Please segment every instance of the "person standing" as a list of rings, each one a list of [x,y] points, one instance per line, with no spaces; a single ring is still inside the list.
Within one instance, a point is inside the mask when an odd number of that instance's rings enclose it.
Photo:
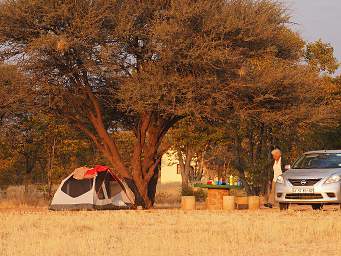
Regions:
[[[268,182],[265,197],[265,202],[264,206],[270,208],[272,208],[274,203],[275,203],[275,184],[278,177],[279,176],[285,171],[285,161],[282,157],[282,153],[280,149],[277,147],[271,151],[273,160],[272,169],[271,173],[272,173],[270,181]]]

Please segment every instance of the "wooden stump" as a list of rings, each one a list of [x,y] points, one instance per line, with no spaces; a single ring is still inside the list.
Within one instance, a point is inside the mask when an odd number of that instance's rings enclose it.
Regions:
[[[236,197],[236,201],[237,209],[248,209],[248,198],[247,196],[243,196],[241,197]]]
[[[181,199],[181,209],[184,210],[195,210],[196,207],[195,196],[182,196]]]
[[[223,210],[225,210],[230,211],[235,209],[235,197],[233,196],[224,196],[223,199]]]
[[[260,200],[259,196],[249,196],[248,199],[248,208],[251,210],[258,210],[260,207]]]
[[[229,191],[224,189],[208,189],[207,200],[207,209],[212,210],[222,210],[223,208],[223,197],[229,195]]]

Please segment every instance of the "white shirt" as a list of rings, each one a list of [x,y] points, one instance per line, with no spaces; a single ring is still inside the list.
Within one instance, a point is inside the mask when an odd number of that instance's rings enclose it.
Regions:
[[[281,163],[281,157],[277,162],[276,159],[273,166],[274,176],[273,181],[276,182],[276,181],[279,175],[280,176],[282,174]]]

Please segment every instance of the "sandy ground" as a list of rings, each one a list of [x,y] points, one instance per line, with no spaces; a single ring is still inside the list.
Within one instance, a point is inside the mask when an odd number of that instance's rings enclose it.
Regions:
[[[248,211],[247,210],[230,212],[201,210],[184,212],[176,209],[163,209],[131,211],[64,212],[48,212],[45,207],[37,208],[22,207],[18,209],[2,207],[0,211],[0,255],[150,255],[267,255],[271,256],[284,255],[306,256],[317,255],[341,255],[341,212],[334,207],[328,207],[323,211],[313,211],[308,207],[296,207],[286,212],[281,212],[277,209],[270,210]]]

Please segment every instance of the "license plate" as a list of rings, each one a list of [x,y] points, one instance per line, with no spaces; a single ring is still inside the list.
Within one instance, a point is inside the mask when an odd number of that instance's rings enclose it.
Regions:
[[[314,193],[314,189],[312,188],[305,188],[300,187],[296,188],[292,188],[292,192],[295,193]]]

